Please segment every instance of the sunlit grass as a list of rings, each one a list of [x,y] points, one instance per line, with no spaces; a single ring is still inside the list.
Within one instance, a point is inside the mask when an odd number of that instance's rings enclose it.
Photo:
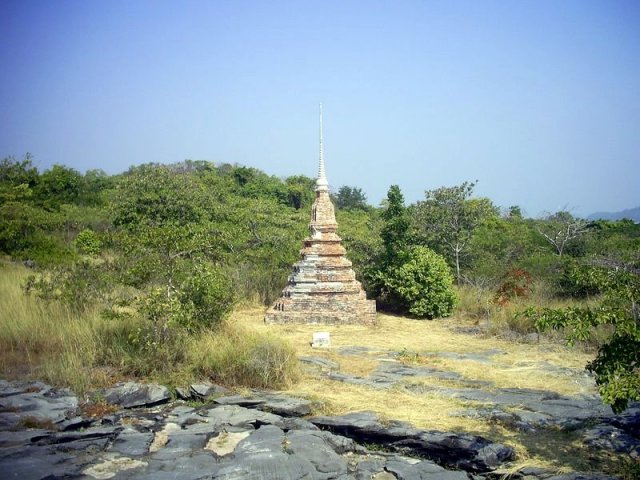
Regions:
[[[244,303],[218,331],[189,336],[181,346],[186,352],[182,363],[168,365],[144,379],[179,386],[206,379],[226,384],[240,390],[247,386],[282,388],[289,394],[314,400],[318,406],[314,413],[335,415],[371,409],[383,418],[407,421],[419,428],[466,432],[483,436],[514,446],[519,457],[510,469],[533,465],[556,471],[602,469],[617,462],[601,452],[587,452],[576,433],[547,430],[530,433],[513,431],[477,418],[468,418],[452,415],[459,410],[479,405],[438,394],[437,387],[453,387],[456,383],[435,378],[412,378],[390,389],[379,389],[329,380],[321,374],[306,372],[300,378],[296,358],[302,356],[320,356],[337,362],[341,372],[360,377],[372,375],[381,360],[390,361],[389,352],[412,352],[405,357],[440,370],[457,372],[465,379],[490,381],[494,388],[535,388],[571,395],[594,392],[587,382],[573,382],[540,366],[544,364],[581,369],[592,356],[581,349],[569,349],[546,337],[533,344],[520,343],[497,335],[461,333],[460,327],[472,327],[479,323],[477,315],[458,314],[450,319],[422,321],[379,313],[377,326],[266,325],[263,321],[264,307]],[[46,303],[24,293],[19,286],[30,272],[21,266],[0,262],[0,374],[5,378],[37,378],[56,385],[70,386],[78,395],[127,378],[125,362],[148,362],[144,356],[133,358],[128,338],[139,320],[106,319],[96,309],[78,313],[55,303]],[[448,358],[440,353],[472,354],[496,350],[489,364],[461,358]],[[312,334],[318,331],[330,331],[332,347],[328,350],[311,348]],[[360,355],[341,354],[340,347],[365,346],[368,351]],[[408,388],[409,384],[428,386],[426,393]]]
[[[7,378],[37,378],[57,384],[62,383],[81,393],[91,385],[91,368],[96,348],[95,328],[101,320],[96,311],[87,311],[81,314],[55,303],[49,304],[34,297],[25,295],[20,286],[29,272],[21,266],[1,263],[0,268],[0,350],[0,367]]]
[[[215,382],[234,387],[251,387],[269,389],[286,388],[298,380],[299,368],[295,352],[289,344],[273,334],[261,333],[227,322],[214,332],[206,332],[191,342],[189,350],[189,366],[196,374]]]
[[[276,388],[290,385],[296,380],[299,368],[295,353],[286,342],[267,332],[259,332],[228,323],[213,330],[191,335],[178,331],[157,344],[151,343],[142,333],[154,327],[134,314],[120,318],[109,318],[101,315],[99,307],[76,311],[56,302],[46,302],[33,295],[26,294],[20,286],[32,272],[20,265],[0,262],[0,376],[9,379],[38,379],[56,385],[69,387],[80,396],[91,390],[109,385],[122,380],[139,378],[180,387],[201,380],[211,380],[234,387],[253,387]]]
[[[575,382],[542,366],[546,364],[580,371],[593,356],[578,348],[568,348],[553,339],[542,337],[540,343],[522,343],[494,335],[461,333],[460,328],[475,326],[477,319],[466,316],[428,321],[415,320],[379,313],[377,326],[264,325],[264,306],[244,306],[233,313],[230,320],[260,332],[269,332],[290,342],[298,356],[313,356],[327,358],[340,364],[339,371],[361,377],[370,376],[381,360],[390,361],[388,353],[406,351],[418,354],[406,356],[436,369],[458,373],[467,380],[483,380],[493,383],[489,389],[506,388],[524,388],[550,391],[565,395],[576,395],[596,392],[590,380]],[[560,473],[575,470],[605,470],[616,467],[620,460],[605,453],[588,451],[577,433],[551,429],[528,432],[514,431],[479,418],[467,418],[451,414],[470,407],[487,406],[437,394],[438,387],[457,387],[456,382],[429,378],[409,378],[405,382],[390,389],[381,389],[329,380],[325,373],[305,372],[301,381],[286,390],[288,394],[310,398],[318,404],[316,414],[338,415],[356,411],[371,410],[383,418],[407,421],[420,429],[464,432],[484,436],[511,446],[516,450],[517,458],[504,472],[514,472],[526,466],[536,466]],[[496,350],[489,364],[468,359],[447,358],[439,353],[473,354]],[[313,332],[328,331],[331,337],[331,349],[311,348]],[[340,347],[364,346],[369,350],[361,355],[340,354]],[[425,392],[408,388],[410,384],[428,386]]]

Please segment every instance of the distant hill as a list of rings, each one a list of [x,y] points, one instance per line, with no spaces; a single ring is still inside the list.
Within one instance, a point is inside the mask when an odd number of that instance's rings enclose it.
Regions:
[[[591,214],[586,218],[589,220],[596,220],[600,219],[607,220],[619,220],[625,218],[630,219],[637,223],[640,223],[640,206],[638,207],[617,212],[599,212]]]

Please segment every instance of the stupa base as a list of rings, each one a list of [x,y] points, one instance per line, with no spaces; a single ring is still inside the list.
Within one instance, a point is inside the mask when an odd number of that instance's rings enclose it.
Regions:
[[[307,324],[330,325],[376,325],[376,319],[375,300],[367,300],[362,302],[362,308],[357,311],[334,311],[330,312],[324,311],[283,311],[270,308],[265,315],[264,323],[273,324]]]

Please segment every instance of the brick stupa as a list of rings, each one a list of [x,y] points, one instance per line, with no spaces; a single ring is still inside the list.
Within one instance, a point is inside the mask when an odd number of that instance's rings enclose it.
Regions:
[[[312,208],[312,215],[310,225],[310,236],[305,239],[301,254],[301,260],[296,263],[281,296],[267,312],[265,318],[265,323],[350,324],[376,324],[376,309],[375,300],[367,300],[366,295],[360,283],[356,280],[351,261],[346,258],[346,250],[341,244],[341,238],[336,234],[337,226],[333,205],[330,198],[323,157],[322,138],[322,113],[320,113],[320,153],[319,170],[315,188],[316,198]]]

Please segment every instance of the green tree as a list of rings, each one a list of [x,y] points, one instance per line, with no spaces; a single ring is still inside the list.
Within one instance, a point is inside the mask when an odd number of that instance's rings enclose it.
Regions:
[[[576,218],[567,211],[560,211],[550,215],[538,223],[537,230],[554,248],[558,256],[562,257],[569,247],[575,243],[587,230],[587,222],[581,219]]]
[[[457,282],[461,283],[461,263],[463,255],[467,253],[469,243],[477,227],[490,218],[497,216],[498,212],[496,208],[488,198],[471,198],[476,182],[465,182],[459,186],[449,187],[443,187],[425,192],[425,200],[418,203],[416,213],[420,235],[426,244],[449,260],[455,269]]]
[[[287,190],[287,200],[286,204],[296,209],[309,209],[313,203],[315,196],[314,190],[315,180],[302,175],[287,177],[285,181]]]
[[[333,201],[338,209],[352,209],[367,210],[369,207],[367,203],[366,195],[362,192],[361,188],[348,186],[341,186],[336,195],[334,196]]]
[[[67,204],[76,202],[81,192],[82,181],[82,177],[77,170],[61,165],[56,164],[40,176],[40,180],[35,189],[35,195],[40,204],[45,208],[50,210],[59,209],[61,204]]]
[[[0,203],[26,199],[31,197],[33,189],[39,181],[39,175],[37,170],[32,164],[32,159],[31,155],[27,153],[21,162],[12,157],[7,157],[0,161]]]
[[[101,169],[91,169],[86,172],[81,181],[79,191],[78,203],[84,206],[101,206],[107,203],[106,193],[115,187],[115,177],[110,176]]]
[[[507,218],[511,220],[519,220],[523,219],[523,214],[520,206],[516,205],[514,205],[509,207],[507,215]]]
[[[383,266],[389,266],[395,264],[399,256],[410,245],[412,223],[411,218],[404,204],[404,197],[398,185],[392,185],[389,189],[387,194],[386,205],[381,215],[383,223],[380,234],[383,244],[385,252],[385,257],[383,260]]]
[[[455,295],[451,288],[451,273],[443,258],[428,248],[421,246],[412,246],[412,224],[410,212],[404,204],[404,198],[398,185],[392,185],[388,191],[386,205],[381,215],[382,224],[380,234],[383,248],[379,259],[373,263],[377,266],[372,275],[374,290],[381,305],[392,310],[409,313],[420,318],[430,318],[449,315],[455,303]]]
[[[575,282],[586,288],[596,288],[602,292],[602,300],[595,306],[570,307],[561,309],[539,308],[529,308],[520,314],[535,321],[538,329],[543,331],[549,329],[564,330],[568,344],[587,340],[593,335],[596,328],[606,326],[612,330],[611,336],[598,350],[596,358],[586,366],[588,370],[595,373],[599,391],[605,403],[610,404],[616,413],[626,409],[629,401],[640,400],[640,270],[634,267],[626,268],[608,268],[595,265],[591,268],[574,270]]]
[[[382,222],[378,209],[370,209],[366,211],[357,209],[353,210],[337,210],[336,215],[339,228],[338,232],[347,251],[347,256],[353,263],[353,267],[357,277],[361,281],[364,288],[370,296],[375,296],[375,276],[379,266],[377,262],[381,260],[383,248],[380,234]]]

